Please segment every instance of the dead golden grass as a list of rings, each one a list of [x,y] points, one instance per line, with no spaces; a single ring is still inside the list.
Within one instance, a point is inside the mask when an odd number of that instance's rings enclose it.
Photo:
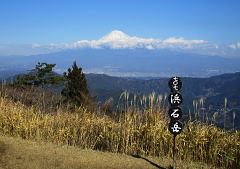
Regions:
[[[147,156],[163,157],[170,158],[172,155],[172,136],[168,130],[168,122],[166,116],[166,110],[159,105],[155,106],[156,101],[163,99],[152,94],[149,97],[145,96],[141,103],[149,105],[142,110],[126,105],[125,110],[116,120],[98,112],[93,113],[82,107],[77,108],[74,114],[58,109],[56,114],[50,114],[42,113],[37,107],[27,107],[19,102],[14,102],[4,97],[0,97],[0,132],[6,135],[32,140],[40,140],[60,144],[64,144],[76,146],[85,149],[92,149],[117,153],[122,153],[130,155],[135,154]],[[177,136],[177,156],[179,160],[186,161],[197,161],[206,163],[217,166],[219,168],[239,168],[240,164],[240,131],[228,132],[220,129],[212,125],[207,125],[197,122],[187,122],[181,135]],[[124,97],[128,100],[128,95],[124,93]]]

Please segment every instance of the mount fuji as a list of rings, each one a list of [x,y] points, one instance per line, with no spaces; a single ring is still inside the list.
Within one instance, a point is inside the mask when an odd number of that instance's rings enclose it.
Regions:
[[[87,48],[96,49],[147,49],[151,50],[158,49],[166,49],[171,50],[188,52],[197,53],[207,53],[212,55],[217,53],[219,47],[217,44],[211,43],[207,41],[201,40],[187,40],[181,37],[179,38],[171,38],[163,40],[150,38],[141,38],[133,36],[130,36],[118,30],[114,30],[101,38],[97,40],[82,40],[75,42],[71,43],[59,44],[54,44],[42,45],[36,44],[32,45],[32,49],[48,49],[49,51],[53,51],[69,49],[83,49]]]
[[[149,77],[167,77],[175,75],[189,77],[206,77],[214,75],[218,75],[224,73],[230,73],[240,71],[240,57],[225,57],[230,55],[229,53],[235,54],[239,50],[237,46],[221,47],[223,46],[202,40],[187,40],[183,38],[171,38],[163,40],[150,38],[146,39],[128,35],[118,30],[114,30],[101,38],[97,40],[81,40],[73,43],[41,45],[35,44],[28,48],[25,45],[26,49],[21,51],[32,53],[27,55],[22,54],[17,56],[1,56],[0,71],[24,71],[33,68],[37,62],[57,63],[56,71],[61,73],[71,66],[73,61],[76,60],[79,66],[81,66],[86,73],[95,73],[106,74],[114,76]]]

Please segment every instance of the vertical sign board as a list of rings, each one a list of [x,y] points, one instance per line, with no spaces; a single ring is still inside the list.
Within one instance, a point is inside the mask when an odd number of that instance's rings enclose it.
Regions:
[[[169,88],[170,88],[171,92],[168,97],[168,100],[170,104],[170,107],[168,112],[169,118],[170,116],[169,130],[173,135],[173,168],[177,167],[176,166],[175,147],[175,137],[179,134],[181,133],[183,126],[181,122],[179,121],[182,117],[182,111],[180,107],[179,107],[181,104],[183,100],[183,99],[180,93],[180,89],[182,88],[182,83],[180,78],[178,77],[173,77],[169,80],[168,84]]]

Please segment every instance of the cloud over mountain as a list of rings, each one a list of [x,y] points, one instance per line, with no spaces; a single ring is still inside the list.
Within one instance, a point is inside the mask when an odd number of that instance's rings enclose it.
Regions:
[[[2,52],[0,50],[0,55],[5,52],[9,51],[9,53],[14,52],[14,54],[25,55],[47,53],[55,52],[63,50],[72,49],[83,49],[87,48],[94,49],[136,49],[140,48],[144,49],[153,50],[165,49],[175,51],[189,53],[209,55],[230,56],[240,56],[240,50],[235,50],[240,48],[240,43],[233,44],[229,45],[221,45],[207,41],[203,40],[188,40],[182,37],[178,38],[173,37],[163,40],[159,39],[147,38],[141,38],[133,36],[130,36],[118,30],[114,30],[101,38],[97,40],[80,40],[76,42],[71,43],[53,44],[42,45],[38,44],[28,45],[22,45],[14,50],[6,50]],[[8,46],[9,49],[12,46]],[[0,47],[1,50],[1,44]]]
[[[104,36],[98,40],[81,40],[73,43],[65,44],[51,44],[43,46],[39,45],[35,45],[32,47],[47,47],[50,49],[56,48],[54,49],[60,48],[65,49],[70,48],[68,49],[75,48],[92,48],[99,49],[103,48],[118,49],[133,49],[138,48],[155,49],[176,48],[183,49],[187,49],[198,48],[213,45],[203,40],[187,40],[181,37],[182,38],[171,38],[164,40],[156,39],[148,38],[150,39],[139,38],[134,36],[130,36],[120,31],[116,30],[115,30]]]
[[[118,30],[114,30],[101,38],[97,40],[81,40],[73,43],[59,44],[55,44],[32,46],[35,48],[43,48],[51,50],[75,49],[79,48],[79,49],[83,48],[102,49],[132,49],[143,48],[151,50],[165,49],[182,52],[211,55],[230,56],[239,56],[239,52],[233,51],[237,47],[236,43],[234,47],[233,45],[228,46],[220,45],[210,42],[203,40],[187,40],[182,37],[178,38],[172,37],[164,40],[149,38],[141,38],[133,36],[130,36]]]

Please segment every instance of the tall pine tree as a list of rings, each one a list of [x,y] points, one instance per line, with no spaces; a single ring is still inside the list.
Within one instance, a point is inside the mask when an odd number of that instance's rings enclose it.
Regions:
[[[66,80],[66,84],[65,88],[61,92],[64,97],[65,97],[65,101],[69,101],[79,106],[85,104],[87,100],[91,97],[87,86],[87,81],[85,77],[85,75],[82,71],[82,68],[77,66],[76,61],[74,61],[72,67],[72,69],[69,68],[64,74],[64,76]]]

